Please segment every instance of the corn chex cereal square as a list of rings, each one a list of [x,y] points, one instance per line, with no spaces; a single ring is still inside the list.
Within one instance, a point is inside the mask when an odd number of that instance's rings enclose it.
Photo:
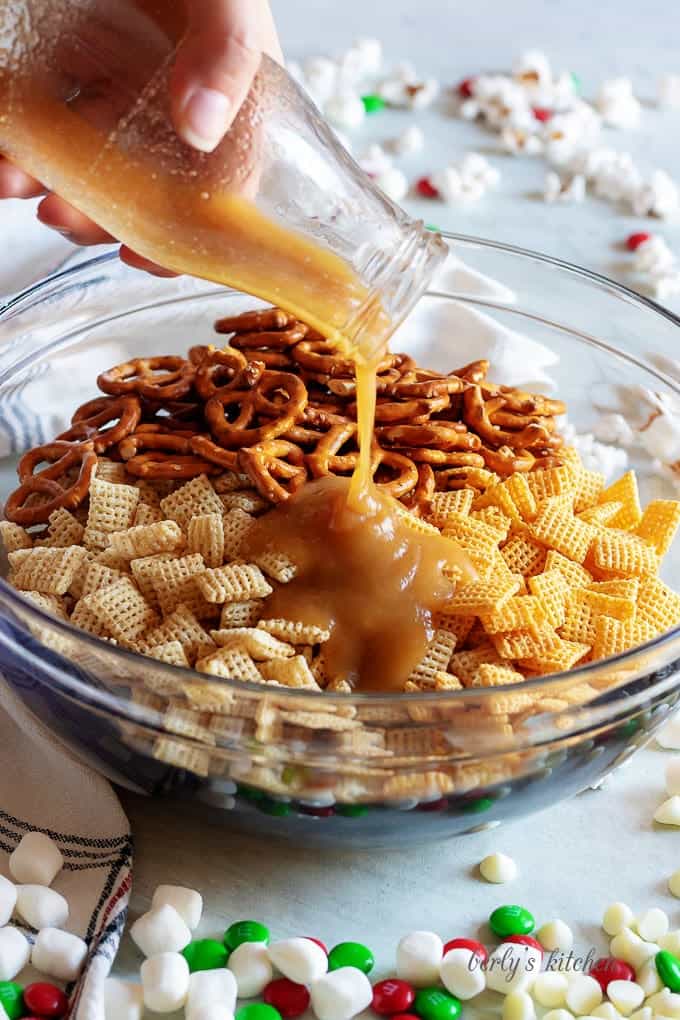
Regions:
[[[658,635],[680,624],[680,595],[668,587],[660,578],[650,575],[646,575],[641,578],[637,602],[637,618],[640,622],[644,621],[650,624]]]
[[[624,504],[620,501],[609,501],[609,502],[598,504],[582,511],[577,514],[578,519],[586,523],[594,524],[603,527],[608,526],[617,515],[623,508]]]
[[[227,648],[237,646],[243,649],[255,660],[265,660],[277,658],[286,658],[295,656],[295,648],[291,645],[278,639],[268,632],[258,628],[232,628],[228,629],[211,631],[211,636],[218,646]]]
[[[492,506],[499,510],[513,522],[521,523],[522,519],[521,513],[508,489],[502,483],[495,484],[479,495],[474,499],[473,504],[475,510],[485,509]]]
[[[259,567],[254,564],[241,564],[235,563],[218,568],[205,570],[196,580],[200,591],[208,602],[219,604],[227,602],[240,602],[269,595],[273,590],[271,586],[266,580]]]
[[[287,659],[279,658],[260,663],[259,669],[265,681],[277,683],[287,687],[317,690],[321,690],[308,664],[302,655],[298,655]]]
[[[455,636],[444,630],[436,630],[423,658],[412,671],[408,679],[420,686],[433,682],[435,673],[446,670],[457,642]]]
[[[134,486],[110,483],[94,477],[90,485],[89,495],[90,501],[87,522],[87,532],[110,534],[114,532],[126,530],[132,526],[140,495],[139,489]]]
[[[434,613],[432,619],[433,625],[436,629],[445,630],[456,638],[456,646],[462,645],[472,630],[475,620],[473,616],[451,616],[440,613]]]
[[[581,468],[578,472],[576,489],[574,501],[574,511],[580,513],[595,506],[602,497],[606,477],[600,472]]]
[[[207,656],[197,661],[195,668],[200,672],[238,681],[259,683],[263,682],[263,678],[253,660],[242,647],[236,647],[221,648]]]
[[[102,589],[118,582],[127,576],[122,572],[102,564],[93,561],[85,564],[85,574],[80,594],[80,597],[95,594]]]
[[[523,674],[506,665],[500,665],[489,663],[482,663],[476,671],[474,680],[470,686],[475,687],[494,687],[515,684],[524,682],[525,678]]]
[[[83,539],[84,527],[73,514],[64,507],[60,507],[50,514],[48,526],[47,536],[36,542],[36,546],[55,547],[65,547],[82,544]]]
[[[224,545],[225,547],[223,517],[219,512],[192,517],[189,521],[187,531],[187,547],[189,553],[197,553],[201,555],[206,566],[211,568],[221,566],[224,561]]]
[[[583,563],[596,535],[596,528],[578,520],[558,506],[546,505],[531,526],[530,530],[533,538],[579,563]]]
[[[509,477],[502,483],[502,487],[506,488],[512,499],[522,520],[528,521],[534,518],[537,512],[537,502],[535,492],[530,483],[531,473],[527,474],[517,472]]]
[[[515,580],[502,579],[498,580],[472,582],[458,586],[452,596],[440,610],[443,614],[450,615],[478,616],[484,614],[494,614],[499,612],[507,601],[519,590],[519,581]]]
[[[559,496],[565,493],[573,493],[575,489],[575,482],[574,473],[568,465],[546,469],[540,469],[529,472],[526,476],[527,485],[537,504],[551,497]]]
[[[204,598],[198,585],[199,580],[207,572],[200,554],[191,554],[178,558],[168,559],[158,558],[149,566],[147,577],[154,591],[163,615],[167,615],[175,610],[180,603],[185,603],[198,618],[204,618],[207,611]]]
[[[192,663],[198,658],[204,657],[216,648],[215,643],[188,607],[181,603],[172,613],[165,618],[161,624],[147,632],[144,636],[145,643],[149,646],[178,642],[180,643],[188,659]]]
[[[579,597],[584,601],[589,604],[595,615],[607,615],[620,620],[628,619],[634,616],[636,611],[636,602],[634,597],[622,595],[610,594],[588,588],[579,591]]]
[[[529,658],[519,660],[522,667],[536,673],[543,674],[566,671],[572,668],[591,651],[591,644],[569,641],[561,639],[555,647],[544,653],[538,658]]]
[[[647,573],[655,574],[658,570],[659,564],[658,554],[653,546],[629,532],[611,529],[599,529],[592,544],[591,555],[592,563],[601,574],[610,577],[623,577],[640,576]]]
[[[541,572],[546,562],[546,551],[545,547],[523,536],[517,536],[510,539],[501,549],[501,554],[511,573],[525,576]]]
[[[33,540],[28,532],[21,526],[8,521],[0,521],[0,539],[7,553],[31,548],[33,544]]]
[[[561,637],[568,641],[592,645],[595,637],[595,624],[597,617],[597,613],[593,606],[584,596],[586,588],[572,590],[567,599],[565,620],[560,629]]]
[[[289,583],[295,576],[297,571],[297,567],[285,554],[271,550],[264,551],[253,556],[253,561],[269,576],[281,583]]]
[[[567,582],[559,570],[554,569],[535,576],[528,578],[529,589],[542,602],[548,623],[554,628],[558,628],[564,623],[566,615],[566,603],[570,590]]]
[[[241,556],[249,534],[256,523],[256,519],[241,509],[237,508],[230,511],[223,516],[224,550],[224,560],[231,560],[236,559]]]
[[[458,677],[465,688],[470,687],[474,684],[479,668],[483,664],[505,665],[492,643],[488,642],[476,648],[453,653],[450,659],[448,668],[449,672]]]
[[[201,777],[207,777],[209,773],[210,759],[210,754],[209,750],[196,747],[165,737],[158,737],[152,748],[152,756],[156,760],[195,774]]]
[[[588,585],[593,581],[593,577],[586,568],[558,552],[554,550],[549,550],[545,562],[545,573],[556,569],[560,572],[570,588],[580,587],[584,587]]]
[[[124,559],[134,560],[156,555],[162,553],[172,553],[181,550],[184,545],[184,536],[176,521],[166,520],[151,524],[134,526],[123,532],[118,532],[111,535],[110,546],[114,553]]]
[[[222,606],[220,618],[220,629],[243,627],[254,627],[260,619],[264,603],[264,599],[253,599],[242,602],[227,603]]]
[[[255,489],[230,492],[221,495],[220,498],[224,512],[234,509],[240,509],[250,514],[255,514],[269,507],[269,503]]]
[[[442,532],[445,537],[452,539],[468,554],[475,564],[479,563],[484,564],[492,557],[499,544],[499,533],[494,529],[483,522],[458,513],[452,513],[448,515],[446,524]]]
[[[222,683],[217,681],[213,682],[201,679],[198,683],[185,683],[183,687],[183,695],[190,707],[196,711],[207,712],[213,715],[208,727],[217,738],[226,736],[224,721],[221,717],[232,714],[236,701],[235,695]],[[241,724],[239,732],[243,728]]]
[[[401,504],[396,503],[393,509],[395,514],[405,526],[416,533],[437,536],[440,534],[440,530],[431,523],[418,517]]]
[[[216,741],[215,735],[208,729],[209,715],[205,713],[200,713],[180,704],[171,704],[163,715],[162,725],[164,729],[171,733],[208,744],[214,745]]]
[[[534,630],[540,630],[549,620],[544,606],[539,598],[533,595],[514,596],[505,603],[499,612],[492,614],[480,614],[480,618],[486,633],[492,634],[504,631],[525,629]]]
[[[161,509],[166,517],[176,522],[185,531],[192,517],[205,514],[216,513],[223,514],[223,508],[221,500],[205,475],[200,475],[185,484],[161,500]]]
[[[90,595],[82,598],[77,602],[71,614],[70,621],[72,625],[89,633],[97,637],[106,638],[111,637],[110,632],[101,615],[98,607],[94,608],[92,604],[96,597],[95,595]]]
[[[64,607],[64,601],[60,596],[50,595],[35,591],[27,591],[23,593],[24,597],[46,612],[50,613],[62,620],[68,620],[68,615]]]
[[[499,655],[504,659],[516,659],[539,658],[559,646],[559,638],[554,629],[547,625],[539,630],[524,630],[510,631],[492,635],[492,640]]]
[[[450,512],[467,515],[471,509],[474,493],[470,488],[450,491],[435,492],[432,498],[430,511],[427,517],[428,521],[438,528],[442,529]]]
[[[257,626],[280,640],[296,645],[311,645],[322,644],[330,639],[330,630],[319,626],[280,618],[260,620]]]
[[[107,629],[118,642],[126,646],[134,645],[143,634],[158,623],[158,618],[154,610],[146,601],[141,593],[129,578],[125,577],[116,583],[105,588],[96,594],[88,597],[90,601],[90,608],[100,613]]]
[[[609,523],[609,527],[625,530],[633,528],[640,522],[642,515],[637,480],[635,472],[630,470],[619,479],[601,492],[598,502],[621,501],[624,505],[617,515]]]
[[[506,539],[513,521],[495,505],[491,505],[480,509],[471,511],[469,515],[472,519],[481,521],[491,527],[499,533],[499,540],[502,541]]]
[[[218,494],[222,494],[250,487],[251,483],[249,476],[245,474],[238,473],[231,471],[226,471],[212,479],[212,483],[215,490]]]
[[[18,550],[8,555],[14,573],[13,585],[20,590],[38,591],[44,594],[65,595],[87,556],[86,550],[77,545],[65,548],[34,548],[26,550]]]
[[[129,566],[136,583],[143,595],[154,608],[159,608],[158,598],[151,580],[152,575],[156,575],[156,567],[158,563],[178,559],[174,553],[165,553],[130,561],[121,561]],[[100,557],[99,562],[103,562]]]
[[[98,457],[96,471],[96,477],[101,480],[116,484],[124,484],[127,479],[126,469],[123,463],[103,457]]]
[[[654,546],[659,556],[663,556],[669,549],[680,523],[680,501],[658,499],[649,503],[635,529],[636,535],[645,540]]]
[[[145,525],[155,524],[163,520],[163,515],[159,508],[153,507],[145,503],[140,500],[136,510],[133,524],[135,527]]]

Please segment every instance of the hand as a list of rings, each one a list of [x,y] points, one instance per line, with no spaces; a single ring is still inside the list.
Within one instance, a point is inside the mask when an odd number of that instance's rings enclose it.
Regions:
[[[188,29],[179,47],[171,81],[171,110],[177,132],[186,143],[199,150],[209,152],[215,149],[229,128],[249,90],[264,52],[281,62],[282,56],[268,0],[186,0]],[[78,245],[114,244],[116,239],[57,195],[48,193],[41,184],[0,155],[0,198],[32,198],[45,195],[37,210],[37,217],[45,224]],[[121,245],[120,256],[126,264],[163,276],[175,275]]]

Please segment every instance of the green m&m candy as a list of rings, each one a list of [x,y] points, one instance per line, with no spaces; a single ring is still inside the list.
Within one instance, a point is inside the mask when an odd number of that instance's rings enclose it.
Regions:
[[[224,944],[212,939],[207,938],[190,942],[181,952],[188,964],[190,972],[218,969],[226,965],[229,953]]]
[[[260,942],[269,943],[270,933],[267,927],[256,921],[250,920],[244,920],[233,923],[226,931],[224,937],[224,944],[229,951],[232,951],[242,944],[248,942]]]
[[[13,981],[0,981],[0,1005],[4,1010],[10,1020],[17,1020],[24,1015],[25,1011],[22,986]]]
[[[422,988],[416,995],[413,1007],[418,1016],[425,1020],[458,1020],[461,1013],[461,1003],[458,999],[447,992],[437,988]]]
[[[336,814],[346,817],[352,818],[365,816],[369,810],[368,806],[363,804],[341,804],[336,806]]]
[[[491,929],[495,935],[501,938],[511,935],[529,935],[535,928],[535,919],[527,909],[517,905],[505,905],[494,910],[489,919]]]
[[[333,971],[345,967],[353,967],[362,971],[366,974],[370,973],[374,966],[374,957],[369,947],[357,942],[345,942],[337,944],[328,954],[328,970]]]
[[[663,950],[656,954],[655,959],[656,969],[661,980],[672,992],[676,993],[680,992],[680,960],[673,954],[665,950]]]
[[[384,109],[386,104],[383,98],[376,94],[368,94],[361,97],[364,108],[367,114],[378,112]]]
[[[282,1020],[281,1013],[274,1007],[265,1003],[252,1003],[242,1007],[235,1013],[235,1020]]]

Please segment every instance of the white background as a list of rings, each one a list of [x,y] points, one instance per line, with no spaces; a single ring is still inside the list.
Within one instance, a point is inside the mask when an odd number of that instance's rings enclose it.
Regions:
[[[680,926],[680,911],[665,890],[665,878],[680,865],[680,835],[674,831],[654,831],[651,816],[662,795],[663,752],[644,751],[602,791],[592,792],[510,828],[408,852],[337,854],[252,842],[221,827],[196,823],[161,803],[125,796],[138,847],[133,911],[143,911],[157,882],[189,883],[203,890],[209,905],[203,932],[213,935],[241,916],[264,919],[277,935],[313,934],[330,943],[356,937],[375,949],[381,971],[390,969],[398,936],[413,928],[432,928],[446,937],[474,933],[493,907],[504,901],[526,903],[541,921],[560,915],[574,925],[581,948],[603,947],[596,930],[603,909],[611,899],[628,899],[637,911],[658,903],[670,912],[673,926]],[[514,2],[495,0],[340,0],[278,0],[275,4],[286,51],[290,57],[338,51],[358,35],[376,35],[383,40],[388,62],[410,58],[422,72],[450,83],[481,70],[505,70],[514,54],[527,47],[545,48],[558,66],[578,72],[587,97],[604,77],[630,75],[645,106],[642,129],[634,135],[611,134],[606,143],[634,154],[644,168],[663,167],[680,177],[679,113],[659,113],[651,106],[659,72],[680,69],[680,15],[671,0],[629,0]],[[419,176],[472,148],[487,154],[503,173],[499,191],[465,213],[433,203],[408,202],[409,209],[444,228],[486,236],[545,251],[625,279],[630,260],[616,244],[632,230],[646,226],[593,199],[582,206],[547,206],[536,196],[542,187],[544,164],[499,155],[493,137],[438,111],[421,119],[427,133],[427,150],[404,165],[411,177]],[[71,250],[64,241],[31,225],[29,204],[8,203],[0,211],[0,237],[13,258],[0,261],[0,294],[13,291],[59,262]],[[515,856],[522,875],[511,887],[495,888],[480,882],[473,869],[482,856],[496,847]],[[409,116],[395,113],[372,119],[354,145],[358,152],[369,139],[392,136]],[[118,964],[121,971],[136,969],[137,957],[127,945]],[[680,251],[680,227],[665,223],[661,231]]]

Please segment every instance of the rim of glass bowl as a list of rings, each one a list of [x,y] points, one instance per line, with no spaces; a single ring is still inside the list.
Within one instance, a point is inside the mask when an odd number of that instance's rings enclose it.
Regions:
[[[466,246],[493,250],[548,265],[597,285],[605,286],[630,302],[647,308],[680,328],[680,318],[650,299],[605,276],[552,256],[504,243],[466,235],[442,231],[444,239]],[[638,655],[648,656],[669,646],[680,634],[680,625],[639,646],[610,658],[583,665],[572,670],[542,676],[505,687],[504,691],[530,691],[562,684],[567,677],[575,683],[587,683],[601,673],[624,666]],[[50,615],[25,598],[0,576],[0,592],[6,602],[17,607],[20,618],[22,614],[97,649],[105,643],[108,654],[137,664],[141,654],[108,644]],[[117,262],[118,256],[116,251],[97,256],[60,271],[32,285],[0,306],[0,321],[13,315],[24,305],[28,307],[55,283],[68,281],[97,267]],[[318,702],[320,696],[326,704],[346,704],[348,700],[387,706],[404,696],[400,693],[356,692],[349,694],[329,694],[282,687],[277,692],[277,698]],[[631,355],[615,348],[580,330],[573,330],[576,334],[599,349],[613,354],[652,375],[680,396],[680,385],[662,372]],[[420,702],[441,704],[445,701],[479,701],[493,694],[493,689],[475,688],[451,692],[423,692],[409,695],[409,704]],[[67,675],[59,675],[59,681],[101,702],[102,706],[127,715],[128,701],[109,692],[94,688]],[[222,683],[236,691],[261,694],[263,685],[220,678]],[[154,661],[154,668],[170,671],[175,678],[179,669],[188,680],[196,682],[196,671]],[[26,366],[21,357],[0,373],[0,384]],[[466,299],[465,294],[434,289],[427,292],[430,296]],[[475,303],[501,308],[507,306],[475,295]],[[660,662],[645,665],[650,674],[668,664],[660,655]],[[540,316],[530,316],[559,328],[565,328]],[[612,702],[602,707],[606,717],[612,713]],[[631,706],[647,699],[641,694],[631,700]],[[34,654],[22,647],[19,652],[30,660]],[[568,706],[572,715],[582,706]],[[57,347],[64,339],[60,337],[51,342]],[[241,293],[225,287],[224,293]],[[57,668],[50,663],[49,673]],[[649,697],[651,687],[643,693]]]

